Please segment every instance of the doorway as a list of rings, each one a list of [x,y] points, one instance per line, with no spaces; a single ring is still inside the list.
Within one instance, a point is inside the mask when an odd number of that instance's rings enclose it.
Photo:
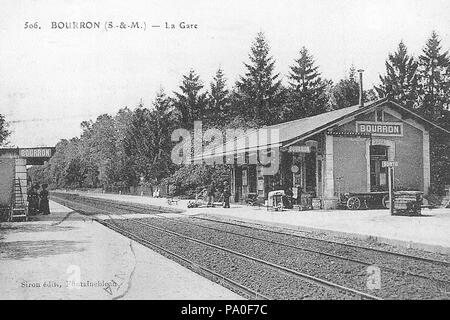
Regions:
[[[382,168],[382,161],[388,161],[388,147],[383,145],[371,145],[370,148],[370,192],[384,191],[388,191],[387,168]]]

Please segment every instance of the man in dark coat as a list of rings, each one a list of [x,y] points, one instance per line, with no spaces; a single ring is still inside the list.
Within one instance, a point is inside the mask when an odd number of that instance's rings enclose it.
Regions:
[[[39,207],[41,212],[45,215],[46,215],[50,214],[49,207],[49,201],[48,199],[49,193],[47,189],[48,185],[47,184],[43,184],[42,186],[42,190],[39,195],[40,199],[40,202]]]
[[[230,200],[231,192],[230,188],[228,184],[228,181],[224,181],[223,194],[223,198],[224,208],[230,208]]]
[[[29,214],[34,215],[38,214],[39,208],[39,196],[38,192],[39,186],[38,184],[34,185],[31,185],[27,193],[28,208]]]

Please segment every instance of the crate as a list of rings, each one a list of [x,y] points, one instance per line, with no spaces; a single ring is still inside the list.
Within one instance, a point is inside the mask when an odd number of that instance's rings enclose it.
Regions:
[[[317,198],[312,198],[311,203],[313,209],[316,210],[321,209],[322,207],[322,203],[321,199]]]
[[[394,203],[393,214],[395,215],[416,216],[420,216],[421,214],[422,197],[423,193],[419,191],[399,191],[394,193]]]

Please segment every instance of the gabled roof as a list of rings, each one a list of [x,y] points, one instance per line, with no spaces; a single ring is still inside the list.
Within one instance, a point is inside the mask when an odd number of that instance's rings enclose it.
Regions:
[[[380,104],[381,100],[377,100],[368,103],[362,108],[358,105],[327,112],[314,116],[300,119],[265,127],[263,128],[274,129],[278,129],[280,133],[280,142],[288,142],[293,139],[297,139],[303,137],[313,135],[325,129],[329,124],[333,124],[353,115],[364,109],[361,113],[365,112],[370,108]]]
[[[226,155],[228,150],[233,150],[236,152],[250,151],[269,147],[284,146],[290,145],[337,125],[344,120],[367,112],[379,106],[389,103],[403,113],[407,113],[418,121],[439,129],[449,134],[450,132],[445,129],[422,117],[416,113],[387,98],[383,98],[365,104],[364,106],[356,105],[324,113],[310,117],[286,122],[278,124],[250,130],[240,137],[235,140],[228,140],[224,145],[214,148],[206,148],[203,157],[205,158]],[[278,138],[265,141],[261,143],[252,139],[259,131],[264,130],[278,133]],[[238,146],[246,146],[241,148]]]

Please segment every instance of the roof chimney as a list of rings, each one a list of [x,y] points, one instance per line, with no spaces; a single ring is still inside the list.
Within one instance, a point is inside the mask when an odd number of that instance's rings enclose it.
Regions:
[[[364,106],[363,97],[363,74],[364,70],[362,69],[357,70],[357,71],[359,74],[359,106],[362,107]]]

